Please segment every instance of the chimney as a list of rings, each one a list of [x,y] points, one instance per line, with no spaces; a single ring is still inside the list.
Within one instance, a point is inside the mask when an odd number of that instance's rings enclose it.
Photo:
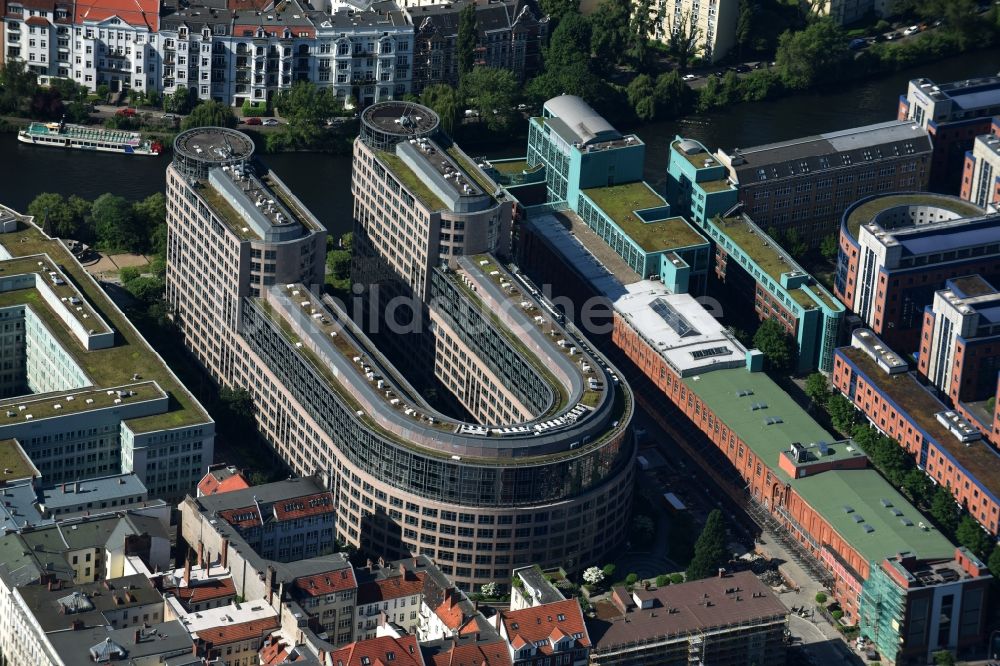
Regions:
[[[184,576],[183,578],[185,587],[190,587],[191,569],[191,561],[188,557],[185,560]]]
[[[227,569],[228,554],[229,540],[225,538],[222,540],[221,553],[221,564],[222,568]]]
[[[199,568],[204,568],[204,544],[200,539],[198,543],[197,554],[197,564]]]
[[[64,494],[68,492],[66,483],[63,483],[62,486],[62,491]]]
[[[726,569],[723,567],[719,567],[718,570],[718,577],[723,579],[726,575]]]
[[[372,570],[373,566],[373,561],[370,557],[366,561],[366,567],[369,572]]]
[[[79,481],[75,481],[74,484],[74,491],[75,493],[79,493],[80,486],[80,482]]]
[[[53,584],[51,580],[47,582],[47,590],[51,592],[53,588]]]
[[[134,644],[136,644],[140,643],[142,635],[142,630],[137,628],[134,632]]]
[[[84,629],[84,623],[80,620],[72,620],[71,626],[72,631],[78,631]]]

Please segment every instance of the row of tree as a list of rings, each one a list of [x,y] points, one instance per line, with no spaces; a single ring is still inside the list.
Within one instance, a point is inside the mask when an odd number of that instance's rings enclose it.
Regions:
[[[1000,576],[1000,547],[969,513],[965,506],[958,506],[950,489],[943,485],[935,484],[896,440],[883,434],[867,423],[859,422],[858,413],[853,404],[842,394],[831,391],[827,378],[820,373],[815,373],[807,377],[805,391],[814,404],[826,410],[834,427],[843,434],[850,435],[855,443],[863,450],[877,470],[923,512],[931,517],[942,533],[987,561],[991,572],[995,577]]]
[[[131,202],[122,197],[106,193],[91,201],[75,195],[67,197],[57,193],[41,193],[28,205],[28,212],[50,235],[65,239],[72,239],[93,245],[102,250],[110,252],[128,252],[144,254],[162,254],[166,245],[165,198],[162,193],[156,193],[140,201]]]

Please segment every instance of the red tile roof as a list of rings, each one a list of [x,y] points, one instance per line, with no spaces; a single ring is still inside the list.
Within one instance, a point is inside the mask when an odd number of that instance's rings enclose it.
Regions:
[[[327,513],[331,513],[335,510],[333,496],[330,491],[274,502],[274,510],[275,516],[279,521],[290,520]]]
[[[274,634],[268,638],[268,642],[259,652],[259,656],[260,666],[275,666],[283,663],[288,655],[288,648],[284,641]]]
[[[261,526],[262,524],[257,506],[252,505],[245,507],[221,511],[218,514],[223,520],[235,527],[244,529]]]
[[[550,640],[557,640],[565,636],[582,635],[576,640],[575,647],[590,647],[590,642],[579,603],[574,598],[513,611],[503,612],[501,616],[506,633],[511,643],[516,649],[526,644],[546,643],[538,649],[543,655],[552,653]]]
[[[424,588],[423,578],[425,574],[421,573],[409,574],[370,581],[361,584],[358,589],[357,600],[357,606],[381,601],[401,598],[422,593]]]
[[[297,588],[308,596],[319,596],[357,588],[357,583],[352,567],[348,567],[339,570],[297,578],[294,583]]]
[[[491,643],[475,643],[463,645],[455,645],[449,649],[437,652],[430,656],[427,662],[427,666],[510,666],[512,662],[506,644],[501,641],[495,641]]]
[[[98,22],[116,16],[134,26],[146,26],[153,31],[158,30],[159,10],[160,4],[159,0],[76,0],[74,21],[77,25],[86,22]]]
[[[266,633],[279,627],[277,616],[222,626],[214,627],[196,632],[198,638],[207,642],[211,642],[216,647],[257,638],[263,639]]]
[[[397,639],[387,636],[355,642],[330,653],[331,663],[335,666],[424,666],[424,661],[415,637],[410,634]]]
[[[186,604],[197,604],[212,599],[223,598],[236,595],[236,590],[232,577],[224,577],[192,582],[190,586],[174,588],[173,592],[176,597]]]
[[[227,474],[223,478],[219,478],[219,472],[226,472],[226,470],[214,470],[207,473],[198,484],[198,490],[201,495],[210,495],[249,488],[251,486],[244,477],[238,472],[234,474]]]

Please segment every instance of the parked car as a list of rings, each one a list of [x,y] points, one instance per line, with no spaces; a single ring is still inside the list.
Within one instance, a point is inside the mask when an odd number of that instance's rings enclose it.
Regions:
[[[263,119],[262,124],[265,126],[276,126],[280,124],[278,120],[274,118],[268,118],[264,120]]]
[[[915,34],[920,31],[919,25],[913,25],[906,28],[903,32],[903,36],[909,36]]]
[[[699,78],[698,75],[692,74],[688,73],[690,74],[686,74],[681,78],[685,81],[693,81]]]
[[[136,110],[131,108],[122,108],[124,109],[119,109],[116,113],[117,116],[130,118],[136,116]]]
[[[898,32],[893,32],[886,35],[886,39],[889,41],[893,41],[899,39],[901,35],[901,33],[897,31]]]
[[[855,38],[850,41],[849,46],[849,50],[859,50],[865,48],[868,44],[867,40],[863,38]]]
[[[249,118],[244,118],[242,122],[247,125],[262,125],[262,119],[258,117],[247,117]]]
[[[725,71],[721,70],[715,72],[715,76],[718,78],[724,78],[725,74]]]
[[[164,120],[172,121],[176,119],[175,115],[171,113],[165,113],[162,117],[163,121]]]
[[[748,65],[744,64],[740,64],[735,67],[735,71],[738,73],[748,73],[752,71],[752,68]]]

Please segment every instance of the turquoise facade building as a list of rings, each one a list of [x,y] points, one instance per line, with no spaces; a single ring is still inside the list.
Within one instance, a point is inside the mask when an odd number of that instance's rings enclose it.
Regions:
[[[641,181],[643,177],[645,146],[637,136],[621,134],[578,96],[563,95],[547,101],[543,106],[543,116],[530,118],[527,154],[527,162],[530,170],[544,164],[548,198],[549,203],[564,201],[575,211],[580,190]]]
[[[718,215],[723,215],[738,202],[738,188],[729,181],[727,168],[716,160],[700,142],[677,136],[670,146],[668,160],[667,199],[676,212],[699,224]]]
[[[527,154],[523,164],[518,161],[495,161],[490,165],[498,171],[519,171],[509,180],[511,187],[526,182],[545,182],[545,197],[549,206],[564,206],[574,213],[621,258],[640,279],[658,278],[674,293],[705,293],[711,254],[709,241],[685,219],[675,214],[671,205],[642,180],[646,145],[635,135],[623,135],[581,99],[563,94],[544,103],[542,116],[530,119]]]

